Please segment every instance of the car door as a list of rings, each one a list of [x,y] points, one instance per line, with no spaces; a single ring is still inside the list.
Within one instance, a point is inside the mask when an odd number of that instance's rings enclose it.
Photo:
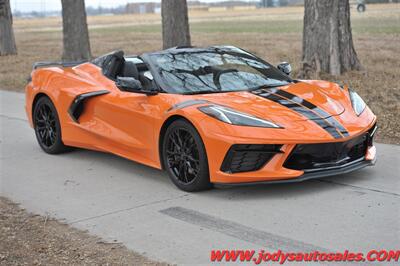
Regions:
[[[99,89],[108,91],[108,93],[89,100],[85,103],[85,111],[80,118],[80,127],[85,129],[86,132],[90,132],[94,148],[107,151],[140,162],[150,165],[157,166],[158,155],[154,138],[154,128],[155,120],[159,113],[159,108],[157,104],[157,99],[158,95],[150,96],[143,93],[132,92],[120,90],[116,85],[116,79],[120,74],[115,70],[121,68],[107,62],[121,63],[125,61],[120,59],[116,60],[110,60],[116,55],[110,54],[111,59],[105,59],[105,63],[101,71],[95,71],[91,72],[91,76],[98,84]],[[111,77],[106,73],[113,73]]]
[[[154,136],[154,130],[155,120],[159,111],[156,96],[147,96],[147,94],[122,91],[115,87],[115,90],[99,100],[95,108],[96,119],[106,129],[103,133],[103,137],[107,139],[104,144],[107,146],[107,150],[133,160],[152,165],[157,161],[156,146]]]

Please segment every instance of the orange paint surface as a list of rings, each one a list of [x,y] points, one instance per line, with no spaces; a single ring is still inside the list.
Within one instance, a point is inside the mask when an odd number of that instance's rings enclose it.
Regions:
[[[32,126],[32,107],[37,96],[43,94],[48,96],[56,106],[62,129],[62,139],[65,145],[108,152],[157,168],[161,168],[159,147],[161,129],[168,119],[175,116],[183,117],[192,123],[198,131],[205,145],[207,152],[211,182],[226,183],[263,181],[295,178],[303,174],[303,172],[282,167],[289,154],[296,144],[336,142],[342,142],[364,133],[371,128],[376,121],[376,117],[367,106],[359,117],[354,112],[349,99],[347,89],[341,89],[338,85],[324,81],[304,81],[279,88],[307,100],[330,114],[347,129],[349,136],[345,138],[335,139],[322,128],[298,113],[279,104],[245,91],[203,95],[185,95],[161,93],[150,97],[144,94],[121,91],[116,87],[114,82],[102,75],[100,68],[90,63],[86,63],[72,68],[49,67],[35,70],[32,74],[32,81],[26,86],[26,113]],[[228,150],[234,144],[282,144],[281,153],[277,155],[258,171],[231,174],[220,171],[221,165]],[[206,100],[211,103],[221,105],[268,120],[284,128],[266,128],[237,126],[224,123],[199,111],[198,107],[210,104],[204,103],[181,108],[173,108],[174,105],[189,100]],[[106,89],[109,93],[86,100],[84,110],[77,123],[71,117],[68,110],[75,97],[81,94]],[[368,149],[366,160],[373,160],[376,152],[373,146]]]

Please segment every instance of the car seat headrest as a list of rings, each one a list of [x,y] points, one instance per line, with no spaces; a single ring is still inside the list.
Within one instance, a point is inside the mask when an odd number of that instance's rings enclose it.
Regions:
[[[139,78],[139,72],[137,67],[134,63],[129,61],[125,61],[122,74],[125,77],[132,77],[138,80]]]

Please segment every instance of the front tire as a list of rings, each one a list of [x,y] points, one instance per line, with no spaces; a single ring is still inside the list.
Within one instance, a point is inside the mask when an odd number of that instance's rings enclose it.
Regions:
[[[199,191],[209,189],[213,186],[210,184],[208,161],[206,151],[202,140],[196,129],[188,122],[182,119],[175,121],[168,127],[164,136],[162,154],[163,164],[167,171],[171,180],[176,186],[182,190],[189,192]]]
[[[61,136],[61,128],[57,112],[55,107],[51,100],[47,97],[43,96],[44,97],[39,98],[34,107],[33,116],[34,128],[36,137],[39,145],[46,153],[53,154],[58,154],[67,151],[68,147],[63,144]]]

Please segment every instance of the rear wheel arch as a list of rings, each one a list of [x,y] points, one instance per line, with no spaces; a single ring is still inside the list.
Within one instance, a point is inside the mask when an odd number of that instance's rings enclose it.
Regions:
[[[58,115],[57,110],[53,102],[49,96],[43,93],[35,96],[32,114],[33,125],[35,132],[36,137],[40,147],[47,153],[52,154],[57,154],[65,152],[71,149],[63,144],[62,137],[62,130]]]
[[[36,94],[32,103],[31,113],[32,117],[32,121],[34,124],[34,116],[33,118],[35,108],[37,103],[40,98],[45,97],[50,99],[51,102],[51,98],[46,94],[42,92]]]

